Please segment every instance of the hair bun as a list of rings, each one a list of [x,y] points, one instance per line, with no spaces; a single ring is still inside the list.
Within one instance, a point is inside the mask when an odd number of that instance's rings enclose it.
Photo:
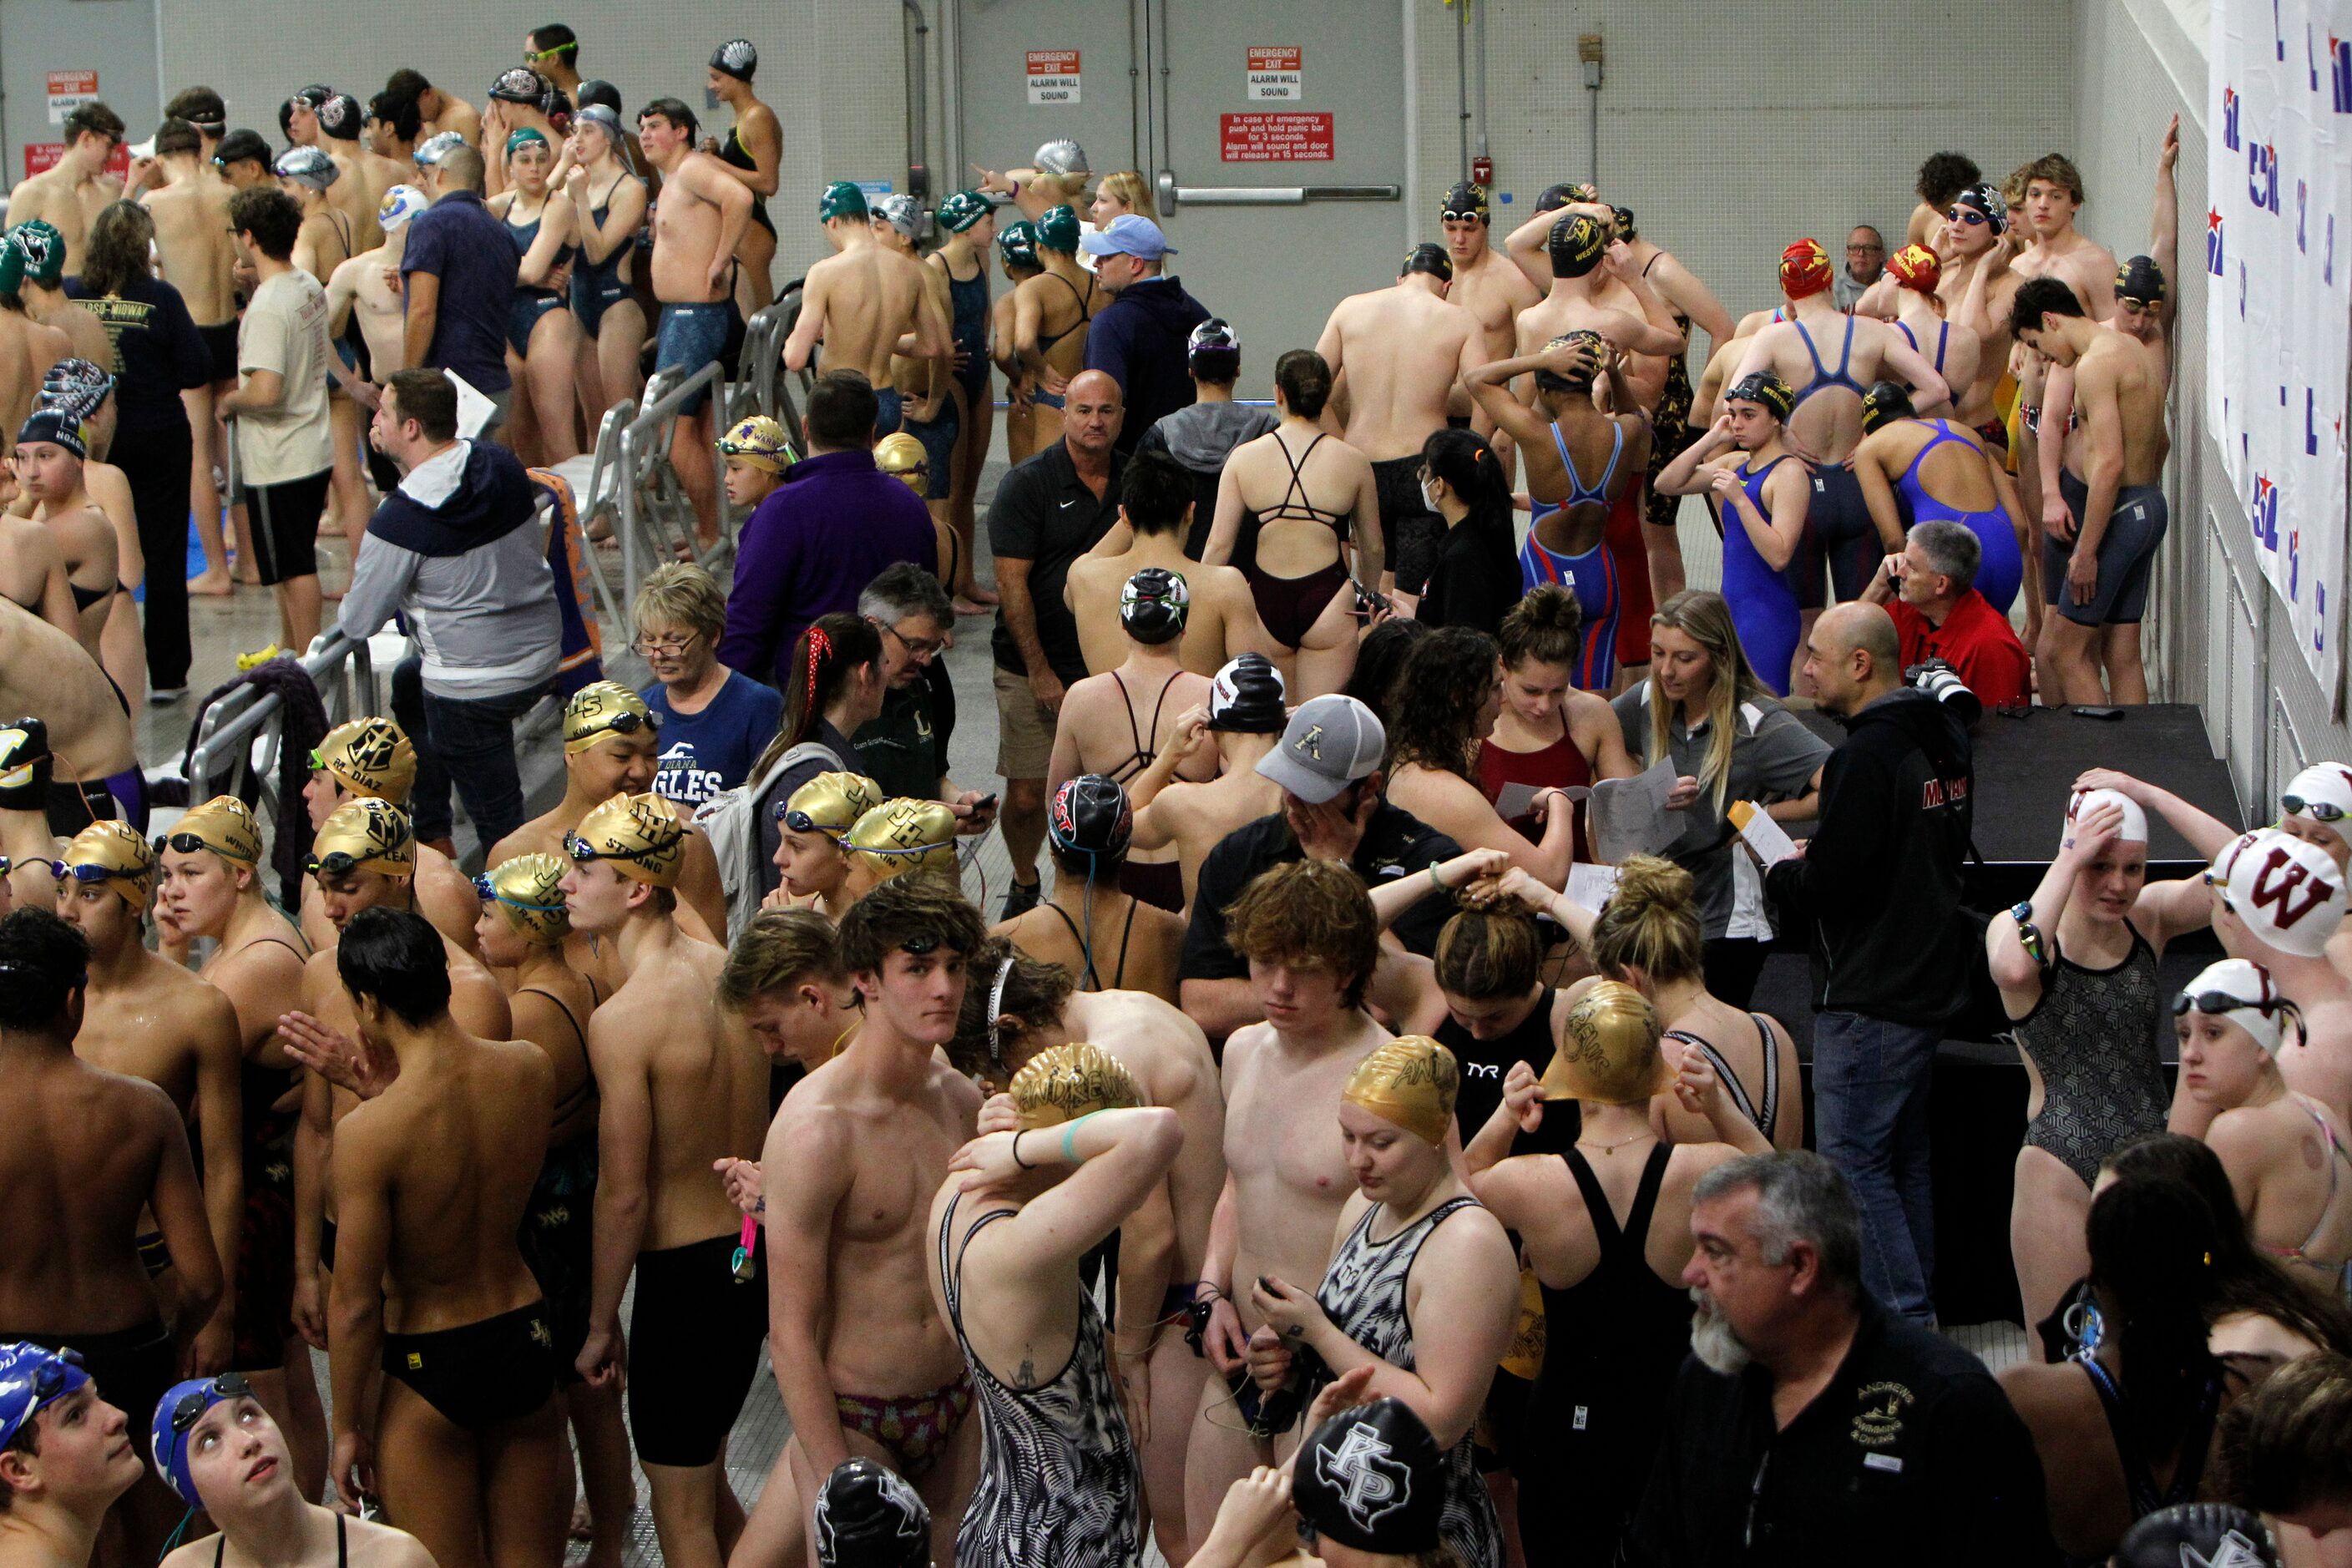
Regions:
[[[1696,889],[1694,875],[1682,866],[1658,856],[1639,855],[1629,858],[1621,864],[1613,899],[1628,900],[1663,912],[1677,913],[1695,900]]]

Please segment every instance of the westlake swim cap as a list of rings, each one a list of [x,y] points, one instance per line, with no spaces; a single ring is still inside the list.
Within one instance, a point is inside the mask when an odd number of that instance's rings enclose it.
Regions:
[[[922,210],[916,197],[910,194],[899,193],[885,196],[872,206],[872,216],[887,225],[900,235],[909,239],[916,238],[919,232]]]
[[[1073,208],[1066,205],[1049,209],[1035,225],[1036,242],[1040,247],[1075,256],[1081,234],[1080,222]]]
[[[1041,174],[1061,176],[1090,173],[1090,162],[1078,143],[1069,138],[1057,138],[1040,144],[1033,158],[1033,166]]]
[[[400,725],[389,717],[369,716],[345,722],[328,731],[313,752],[313,766],[327,772],[349,793],[404,805],[413,787],[418,766],[415,748]]]
[[[377,217],[380,228],[388,235],[397,232],[425,209],[429,203],[422,192],[414,185],[400,184],[387,188],[379,205]]]
[[[534,127],[520,127],[510,132],[506,141],[504,150],[505,155],[510,160],[520,149],[535,144],[542,148],[548,147],[547,137]]]
[[[2119,808],[2123,818],[2116,837],[2119,842],[2146,844],[2148,840],[2148,821],[2141,805],[2112,788],[2072,792],[2065,811],[2061,849],[2073,847],[2079,821],[2109,805]]]
[[[2243,1509],[2220,1502],[2191,1502],[2164,1507],[2142,1517],[2124,1535],[2112,1560],[2120,1568],[2278,1568],[2281,1561],[2276,1542],[2260,1517]]]
[[[2118,266],[2116,276],[2115,290],[2118,300],[2134,302],[2144,308],[2160,303],[2165,298],[2165,279],[2160,267],[2152,258],[2136,255]]]
[[[652,712],[638,693],[610,680],[598,680],[584,686],[568,700],[563,711],[563,744],[567,755],[576,755],[589,749],[608,734],[635,735],[641,728],[658,732],[661,718]]]
[[[1546,345],[1547,351],[1566,346],[1588,347],[1595,358],[1590,368],[1564,374],[1539,368],[1535,374],[1536,384],[1541,390],[1565,394],[1589,394],[1607,363],[1609,345],[1601,333],[1589,329],[1579,329],[1549,340]]]
[[[1121,586],[1120,618],[1124,630],[1138,642],[1150,646],[1162,645],[1182,635],[1189,616],[1190,589],[1183,574],[1151,566],[1134,574]]]
[[[76,357],[59,361],[45,374],[37,405],[62,410],[85,424],[95,416],[115,386],[115,378],[92,362]],[[89,436],[86,428],[83,435],[86,444]]]
[[[674,888],[682,871],[688,831],[660,795],[649,793],[616,795],[590,811],[565,844],[573,861],[605,860],[625,877],[657,887]]]
[[[1384,1043],[1358,1065],[1344,1086],[1341,1099],[1442,1149],[1453,1121],[1460,1079],[1458,1062],[1451,1049],[1427,1036],[1406,1036]]]
[[[1834,274],[1826,251],[1817,240],[1808,237],[1792,243],[1784,249],[1779,261],[1779,278],[1784,292],[1791,301],[1830,289],[1834,280]]]
[[[1585,277],[1600,266],[1609,242],[1601,225],[1591,215],[1578,213],[1559,219],[1550,229],[1548,246],[1551,265],[1556,276],[1570,278]]]
[[[1441,222],[1472,220],[1486,224],[1491,223],[1490,199],[1486,189],[1475,182],[1465,180],[1456,183],[1446,191],[1441,200]]]
[[[2247,960],[2231,958],[2211,964],[2196,975],[2174,999],[2173,1011],[2176,1018],[2192,1010],[2209,1016],[2228,1017],[2242,1028],[2270,1055],[2275,1058],[2281,1047],[2284,1017],[2293,1016],[2300,1030],[2302,1024],[2300,1011],[2280,993],[2273,977],[2263,966]]]
[[[1126,791],[1118,783],[1103,774],[1090,773],[1067,779],[1055,793],[1049,808],[1048,835],[1056,850],[1098,858],[1116,858],[1124,855],[1131,840],[1134,816]]]
[[[1562,208],[1580,198],[1575,194],[1577,187],[1564,184],[1555,184],[1546,187],[1538,195],[1533,210],[1537,216]]]
[[[1017,221],[1000,229],[996,240],[1000,260],[1009,270],[1016,268],[1032,271],[1041,270],[1043,266],[1036,248],[1037,237],[1034,226],[1026,221]]]
[[[257,867],[264,853],[260,829],[249,808],[236,796],[222,794],[187,811],[163,837],[163,845],[185,853],[183,838],[224,858]]]
[[[715,49],[709,62],[709,68],[746,82],[753,79],[759,64],[758,50],[749,40],[739,37],[728,41]]]
[[[845,772],[824,772],[801,785],[775,812],[775,819],[783,828],[794,832],[816,832],[840,841],[864,815],[885,803],[881,789],[870,777]]]
[[[821,193],[818,207],[820,224],[836,218],[870,221],[871,215],[865,192],[853,181],[834,181]]]
[[[318,106],[317,118],[323,133],[339,140],[355,142],[359,139],[364,116],[362,108],[354,96],[338,92]]]
[[[1280,672],[1266,656],[1253,652],[1238,656],[1223,666],[1213,678],[1207,726],[1212,731],[1243,733],[1280,733],[1287,724],[1284,682]]]
[[[1888,424],[1899,419],[1913,417],[1916,412],[1906,389],[1901,383],[1886,380],[1873,384],[1864,396],[1861,407],[1862,425],[1865,435],[1873,434]]]
[[[2000,190],[1990,183],[1980,183],[1962,189],[1954,199],[1953,209],[1971,209],[1982,216],[1995,237],[2004,236],[2009,227],[2007,204]]]
[[[1660,1049],[1661,1024],[1654,1005],[1633,986],[1605,980],[1593,985],[1572,1005],[1565,1020],[1560,1040],[1540,1082],[1549,1099],[1587,1100],[1600,1104],[1636,1104],[1671,1087],[1675,1075]]]
[[[881,881],[914,871],[956,871],[956,816],[943,802],[901,798],[891,799],[862,815],[845,838],[845,847]]]
[[[919,496],[929,497],[928,452],[919,438],[907,431],[898,431],[883,437],[873,449],[877,470],[898,479]]]
[[[1300,1519],[1322,1536],[1359,1551],[1402,1557],[1433,1551],[1441,1545],[1441,1521],[1446,1489],[1446,1461],[1423,1420],[1401,1400],[1391,1397],[1333,1415],[1314,1431],[1297,1452],[1291,1485],[1292,1502]]]
[[[152,893],[158,865],[154,848],[132,826],[115,819],[102,819],[80,830],[68,845],[61,858],[62,876],[82,882],[102,881],[134,910],[143,910]]]
[[[1940,260],[1931,249],[1916,244],[1907,244],[1895,251],[1887,260],[1885,269],[1900,286],[1926,295],[1934,295],[1941,275]]]
[[[25,276],[37,285],[47,288],[59,286],[64,276],[67,247],[63,234],[47,221],[34,217],[10,231],[8,237],[24,252]]]
[[[37,407],[25,420],[16,436],[18,447],[32,443],[48,443],[63,447],[79,459],[87,459],[87,447],[82,436],[80,419],[62,409]]]
[[[1023,1131],[1063,1124],[1103,1110],[1140,1108],[1150,1104],[1148,1095],[1123,1063],[1100,1047],[1087,1042],[1073,1042],[1038,1053],[1014,1074],[1007,1089],[1020,1113]]]
[[[794,460],[788,436],[779,421],[765,416],[752,416],[738,423],[722,436],[717,445],[722,455],[771,473],[782,474]]]
[[[2209,882],[2221,885],[2225,906],[2238,915],[2257,939],[2280,952],[2305,958],[2321,958],[2347,910],[2347,892],[2343,875],[2325,850],[2273,828],[2262,828],[2242,836],[2225,847],[2206,876]]]
[[[11,721],[0,729],[0,810],[45,811],[54,763],[45,721],[29,716]]]
[[[813,1511],[818,1568],[929,1568],[930,1512],[914,1488],[891,1470],[865,1458],[850,1458],[834,1469],[820,1489]]]
[[[428,167],[437,164],[448,153],[467,144],[463,138],[455,132],[443,131],[426,139],[416,147],[412,155],[413,162],[420,167]]]
[[[2352,814],[2352,769],[2333,762],[2314,764],[2298,773],[2281,794],[2282,815],[2301,817],[2330,827],[2342,834],[2347,831],[2340,824]]]
[[[325,152],[314,146],[298,146],[278,158],[273,167],[276,175],[314,191],[323,191],[340,178],[340,168]]]
[[[1454,276],[1454,268],[1449,252],[1444,246],[1424,241],[1415,246],[1408,254],[1401,268],[1401,276],[1424,274],[1450,282]]]
[[[537,107],[541,106],[548,89],[548,82],[538,71],[527,67],[513,67],[501,73],[488,90],[488,97],[494,100]]]
[[[91,1381],[78,1352],[70,1350],[54,1351],[25,1341],[0,1345],[0,1449],[10,1446],[43,1407],[80,1389]]]
[[[964,233],[995,210],[988,199],[976,190],[963,190],[950,194],[942,200],[936,216],[938,226],[950,233]]]
[[[537,946],[554,946],[563,941],[570,931],[569,910],[560,886],[571,865],[563,857],[542,852],[515,856],[472,880],[482,901],[494,902],[515,931]]]
[[[1615,238],[1629,242],[1639,237],[1633,210],[1622,205],[1612,205],[1612,210],[1615,231]]]
[[[1752,373],[1725,393],[1726,401],[1745,401],[1759,404],[1769,410],[1777,419],[1785,420],[1795,405],[1794,390],[1777,373],[1768,370]]]
[[[390,877],[413,877],[415,859],[413,829],[405,813],[389,802],[374,796],[358,796],[336,807],[320,826],[303,868],[310,875],[344,876],[354,870],[373,870]]]

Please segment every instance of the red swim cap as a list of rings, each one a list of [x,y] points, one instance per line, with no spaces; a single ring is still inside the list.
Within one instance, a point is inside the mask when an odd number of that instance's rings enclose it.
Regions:
[[[1792,300],[1830,289],[1834,276],[1827,254],[1817,240],[1808,237],[1792,243],[1782,252],[1780,263],[1780,277],[1785,294]]]
[[[1922,246],[1913,244],[1903,247],[1888,258],[1886,269],[1901,286],[1926,294],[1933,294],[1940,279],[1940,262],[1932,251]]]

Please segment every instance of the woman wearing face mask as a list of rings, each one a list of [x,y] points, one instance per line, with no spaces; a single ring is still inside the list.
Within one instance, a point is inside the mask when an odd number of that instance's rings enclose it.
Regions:
[[[1444,521],[1445,533],[1414,616],[1433,627],[1459,626],[1496,634],[1519,595],[1519,583],[1512,553],[1513,526],[1508,482],[1487,443],[1470,431],[1444,428],[1430,435],[1422,452],[1421,485],[1425,505]]]

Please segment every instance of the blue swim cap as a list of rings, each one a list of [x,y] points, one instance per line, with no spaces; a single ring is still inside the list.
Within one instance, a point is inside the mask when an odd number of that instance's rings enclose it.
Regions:
[[[54,1352],[37,1344],[20,1342],[0,1345],[0,1448],[6,1447],[44,1406],[91,1382],[78,1353],[70,1350]]]
[[[242,1376],[232,1373],[214,1378],[182,1381],[168,1388],[156,1404],[151,1421],[151,1453],[156,1472],[189,1509],[203,1508],[187,1465],[186,1442],[188,1434],[207,1409],[227,1399],[250,1396],[251,1387]]]

